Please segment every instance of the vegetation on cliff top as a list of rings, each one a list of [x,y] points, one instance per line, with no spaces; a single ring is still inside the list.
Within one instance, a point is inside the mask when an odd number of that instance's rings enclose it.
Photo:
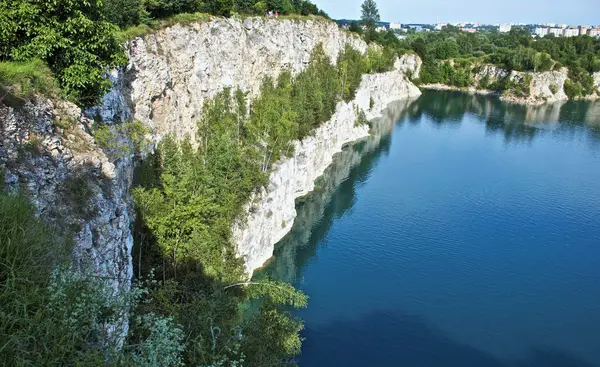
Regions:
[[[533,39],[527,30],[515,28],[508,34],[489,32],[468,33],[460,31],[457,27],[448,26],[440,32],[426,32],[410,35],[408,39],[400,41],[400,47],[414,50],[424,60],[420,78],[422,83],[441,83],[460,87],[475,86],[475,75],[483,64],[496,65],[506,69],[527,72],[541,72],[560,69],[564,66],[569,69],[569,80],[565,89],[569,97],[592,94],[594,90],[591,74],[600,70],[600,40],[587,36],[567,38],[548,36],[541,39]],[[492,88],[503,90],[510,86],[501,81]]]
[[[191,0],[91,0],[83,1],[61,0],[57,1],[3,0],[0,4],[0,59],[4,71],[16,69],[19,65],[11,66],[6,62],[26,63],[20,65],[20,75],[39,81],[39,71],[34,67],[23,67],[27,63],[41,61],[47,64],[56,79],[64,97],[85,106],[95,105],[111,85],[105,77],[106,72],[115,67],[123,65],[126,61],[124,46],[125,37],[143,34],[149,29],[180,22],[187,22],[205,19],[208,15],[229,16],[234,13],[261,14],[268,9],[284,14],[318,15],[328,17],[308,0],[209,0],[205,1]],[[32,82],[30,86],[24,86],[21,78],[14,84],[14,79],[6,77],[5,72],[0,81],[0,93],[18,98],[30,96],[31,92],[46,93],[46,88],[29,88],[39,85]],[[119,29],[130,28],[124,32]]]
[[[392,30],[380,32],[375,29],[375,24],[380,19],[375,0],[365,0],[362,5],[362,14],[361,21],[351,23],[350,30],[359,34],[367,41],[379,43],[390,53],[402,54],[406,52],[416,52],[423,61],[420,77],[416,82],[430,84],[439,83],[457,87],[478,87],[475,76],[484,64],[491,64],[504,68],[509,71],[540,72],[561,69],[564,65],[569,71],[569,79],[565,85],[565,92],[570,98],[592,94],[594,90],[594,82],[591,73],[600,71],[600,40],[588,36],[570,37],[555,37],[550,35],[540,39],[533,39],[528,30],[514,27],[508,35],[496,32],[483,32],[471,33],[463,32],[457,27],[447,26],[440,32],[424,32],[408,35],[407,39],[400,40]],[[513,89],[508,80],[497,80],[491,81],[483,79],[483,84],[494,90],[501,91],[509,91]]]

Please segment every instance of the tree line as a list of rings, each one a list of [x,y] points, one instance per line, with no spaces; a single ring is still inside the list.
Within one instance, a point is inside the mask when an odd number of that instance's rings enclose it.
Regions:
[[[125,64],[124,37],[121,30],[142,24],[151,24],[159,20],[183,14],[204,13],[227,17],[234,13],[262,15],[266,9],[276,10],[281,14],[317,15],[328,16],[309,0],[175,0],[92,0],[80,1],[66,0],[48,1],[26,0],[1,0],[0,5],[0,92],[2,97],[10,94],[15,97],[24,96],[31,85],[27,80],[37,77],[30,65],[40,60],[51,69],[43,78],[55,77],[60,87],[61,96],[85,106],[95,105],[109,88],[111,83],[105,78],[105,73],[111,69]]]
[[[423,66],[419,80],[424,83],[442,83],[460,87],[474,85],[474,75],[482,64],[496,65],[509,70],[528,72],[541,72],[560,69],[564,67],[568,68],[569,78],[564,88],[570,97],[592,94],[594,89],[592,73],[600,71],[600,40],[588,36],[570,37],[556,37],[550,35],[540,39],[533,39],[527,29],[514,28],[507,34],[491,32],[466,33],[453,26],[447,26],[440,32],[425,32],[409,35],[408,39],[399,41],[398,47],[416,52],[423,59]],[[502,85],[495,86],[501,89]]]

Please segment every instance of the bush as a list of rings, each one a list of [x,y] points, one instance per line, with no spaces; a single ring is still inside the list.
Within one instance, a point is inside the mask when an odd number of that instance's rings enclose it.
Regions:
[[[0,59],[23,62],[38,59],[45,61],[53,72],[65,94],[70,98],[84,105],[92,105],[98,102],[101,95],[106,92],[111,83],[104,78],[105,71],[125,63],[124,48],[117,36],[118,27],[104,20],[102,0],[95,0],[84,2],[59,2],[45,1],[33,2],[25,0],[9,0],[7,6],[3,12],[3,20],[0,24],[0,34],[2,34],[2,47],[0,47]]]
[[[76,271],[68,265],[72,262],[70,246],[36,217],[34,209],[27,199],[22,196],[0,192],[0,302],[0,344],[2,348],[0,355],[0,365],[71,365],[94,366],[107,364],[107,357],[118,365],[126,364],[156,363],[146,365],[177,365],[183,350],[183,333],[170,319],[149,314],[137,314],[139,301],[148,291],[135,286],[130,292],[115,293],[111,279],[103,279],[85,271]],[[132,343],[119,350],[117,336],[125,330],[125,314],[131,311],[132,319],[141,320],[140,324],[133,322],[130,332],[138,333],[137,337],[130,336]]]
[[[126,122],[120,124],[110,125],[101,125],[94,130],[94,139],[98,146],[105,150],[109,157],[114,160],[122,158],[128,157],[134,154],[140,156],[148,150],[150,143],[146,137],[151,132],[144,124],[138,121]]]
[[[582,95],[584,90],[580,83],[579,82],[575,82],[570,79],[566,79],[564,87],[565,93],[570,99],[573,99]]]
[[[344,101],[348,102],[354,98],[357,90],[360,85],[365,68],[366,70],[365,58],[361,53],[347,44],[342,52],[338,55],[337,66],[339,77],[341,82],[342,98]]]

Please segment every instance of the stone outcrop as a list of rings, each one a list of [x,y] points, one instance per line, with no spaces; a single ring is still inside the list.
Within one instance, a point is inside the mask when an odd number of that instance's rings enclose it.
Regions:
[[[136,119],[152,129],[155,142],[168,133],[180,138],[188,135],[194,137],[203,104],[225,88],[239,88],[252,98],[258,95],[264,77],[277,77],[284,69],[296,74],[307,67],[313,48],[320,43],[333,62],[347,44],[365,53],[368,45],[358,37],[339,29],[335,23],[320,21],[299,21],[252,18],[244,20],[215,18],[206,22],[172,26],[129,42],[127,46],[128,66],[109,74],[114,87],[103,99],[103,104],[83,113],[73,105],[54,105],[49,100],[39,99],[16,109],[0,104],[1,139],[0,164],[5,174],[8,188],[25,191],[33,200],[41,215],[56,227],[73,234],[77,261],[90,265],[99,276],[112,280],[115,290],[128,289],[132,275],[132,223],[134,215],[130,195],[134,166],[132,157],[121,157],[113,161],[97,146],[89,132],[93,117],[111,123]],[[249,273],[270,256],[274,245],[290,227],[295,216],[294,199],[312,189],[314,179],[320,175],[343,145],[368,134],[368,126],[355,126],[358,110],[364,110],[368,118],[376,117],[390,101],[420,94],[419,90],[404,76],[408,72],[418,76],[420,58],[408,54],[397,61],[394,72],[364,76],[355,100],[350,103],[339,103],[332,119],[320,127],[313,136],[296,143],[296,153],[292,158],[279,162],[271,176],[269,186],[251,202],[247,224],[235,227],[239,255],[245,256]],[[22,153],[28,146],[35,148]]]
[[[537,105],[549,102],[556,102],[568,100],[568,98],[564,91],[564,84],[568,77],[566,70],[542,72],[538,73],[533,72],[529,73],[514,71],[509,71],[500,67],[492,65],[484,65],[474,75],[475,86],[461,88],[439,84],[434,84],[422,85],[426,89],[449,90],[458,90],[471,93],[486,94],[497,94],[497,92],[480,87],[484,79],[488,85],[495,83],[501,82],[506,79],[514,83],[518,83],[525,80],[527,74],[532,78],[529,84],[529,94],[524,96],[514,94],[510,89],[501,94],[501,99],[515,103],[533,105]]]
[[[89,113],[99,115],[105,120],[133,118],[147,124],[158,137],[169,133],[181,138],[187,134],[193,139],[196,131],[196,123],[201,114],[203,104],[225,88],[238,88],[254,97],[258,94],[261,84],[265,77],[277,77],[284,69],[296,74],[308,65],[313,49],[321,42],[326,54],[335,62],[340,51],[348,44],[362,52],[366,52],[367,44],[356,36],[340,29],[335,23],[317,20],[311,21],[278,20],[271,18],[249,18],[245,20],[216,18],[210,21],[183,25],[175,25],[129,42],[127,50],[130,62],[124,71],[110,75],[116,87],[103,99],[103,106]]]
[[[129,192],[133,170],[130,158],[124,158],[116,163],[110,162],[102,150],[96,146],[93,138],[85,129],[92,122],[82,116],[79,108],[68,102],[53,102],[47,99],[39,98],[15,108],[0,103],[0,167],[4,172],[6,188],[11,191],[19,191],[30,197],[40,216],[60,232],[73,235],[76,258],[79,266],[88,269],[109,280],[115,291],[128,290],[132,276],[131,251],[134,242],[130,230],[132,209]]]

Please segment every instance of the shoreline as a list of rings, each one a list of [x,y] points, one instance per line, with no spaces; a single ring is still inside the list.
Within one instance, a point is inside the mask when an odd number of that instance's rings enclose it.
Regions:
[[[580,96],[572,99],[570,98],[563,100],[555,100],[533,99],[530,97],[518,97],[510,94],[506,95],[502,93],[485,89],[479,89],[475,87],[458,87],[437,83],[432,84],[424,84],[417,86],[421,89],[425,90],[448,91],[453,91],[476,95],[498,96],[500,100],[505,102],[510,103],[528,106],[539,106],[558,102],[575,101],[583,100],[586,101],[596,101],[600,99],[600,95],[594,94],[586,96]]]

